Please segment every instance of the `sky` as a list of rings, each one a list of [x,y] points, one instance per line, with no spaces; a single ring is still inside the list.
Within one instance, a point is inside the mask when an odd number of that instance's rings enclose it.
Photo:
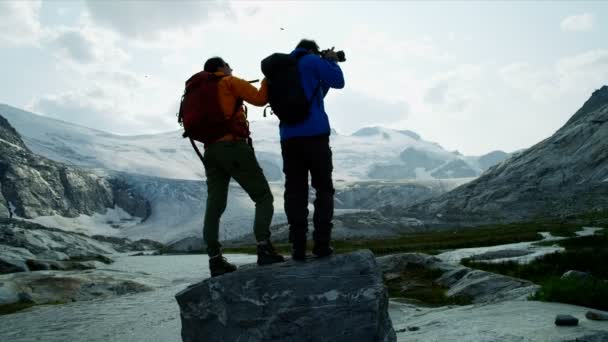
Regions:
[[[495,150],[510,152],[529,147],[553,134],[580,108],[594,90],[608,83],[608,23],[608,2],[493,2],[308,1],[218,1],[193,2],[141,1],[0,1],[0,102],[47,116],[122,135],[137,135],[179,130],[175,117],[185,80],[200,70],[208,57],[221,56],[231,64],[234,75],[248,80],[262,78],[259,61],[274,52],[290,52],[302,38],[314,39],[323,48],[345,50],[347,61],[341,63],[346,83],[345,89],[331,91],[326,98],[326,107],[332,126],[341,134],[350,134],[363,127],[374,126],[411,130],[451,151],[456,150],[467,155],[480,155]],[[250,120],[277,120],[271,117],[264,118],[260,109],[250,106]]]

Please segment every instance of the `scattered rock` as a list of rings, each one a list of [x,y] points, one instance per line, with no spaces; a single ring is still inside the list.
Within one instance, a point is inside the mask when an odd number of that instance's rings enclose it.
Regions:
[[[577,326],[579,321],[578,319],[570,315],[558,315],[555,319],[555,325],[560,326]]]
[[[588,311],[585,315],[586,318],[590,320],[599,321],[608,321],[608,314],[594,311]]]
[[[587,279],[592,277],[593,276],[589,273],[575,270],[570,270],[566,272],[561,276],[561,279],[571,278],[578,279]]]
[[[388,295],[373,254],[366,250],[325,258],[303,263],[290,261],[263,267],[249,266],[229,274],[205,280],[186,289],[176,295],[181,311],[183,341],[291,341],[397,341],[388,312]]]

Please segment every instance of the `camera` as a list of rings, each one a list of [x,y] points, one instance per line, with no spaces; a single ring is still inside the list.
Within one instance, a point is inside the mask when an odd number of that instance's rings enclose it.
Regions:
[[[340,50],[339,51],[335,51],[337,57],[337,61],[339,62],[343,62],[346,61],[345,55],[344,51]],[[328,52],[332,51],[332,49],[326,49],[321,51],[320,50],[320,54],[324,59]]]

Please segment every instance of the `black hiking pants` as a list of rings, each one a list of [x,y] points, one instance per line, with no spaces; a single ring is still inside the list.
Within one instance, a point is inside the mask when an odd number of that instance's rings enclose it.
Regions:
[[[308,226],[308,206],[309,200],[308,174],[310,173],[312,186],[316,191],[316,197],[314,201],[314,207],[313,222],[314,226],[313,237],[316,245],[329,244],[331,238],[332,222],[334,210],[334,189],[332,181],[333,166],[332,161],[332,153],[329,143],[329,136],[314,136],[312,137],[296,137],[281,142],[283,162],[283,170],[285,177],[284,206],[290,228],[290,240],[293,244],[297,241],[306,241]]]

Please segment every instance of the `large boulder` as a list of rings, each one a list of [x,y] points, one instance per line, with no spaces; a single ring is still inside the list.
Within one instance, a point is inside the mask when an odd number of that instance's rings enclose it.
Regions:
[[[388,312],[388,295],[378,266],[372,253],[365,250],[306,262],[291,261],[262,267],[246,266],[236,272],[205,280],[186,289],[176,295],[181,311],[183,341],[390,341],[395,341],[396,337]]]

